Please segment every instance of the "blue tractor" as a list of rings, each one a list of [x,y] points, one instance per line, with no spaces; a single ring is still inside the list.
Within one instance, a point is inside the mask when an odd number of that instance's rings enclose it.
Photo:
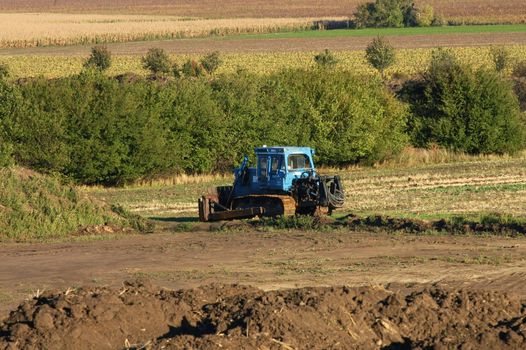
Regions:
[[[344,193],[341,180],[338,176],[320,176],[316,171],[313,160],[314,150],[307,147],[268,147],[264,146],[254,149],[257,159],[256,168],[248,168],[248,157],[245,156],[241,166],[234,170],[235,178],[233,186],[223,186],[210,189],[208,193],[199,199],[199,217],[202,222],[249,218],[267,216],[272,217],[276,216],[330,214],[334,209],[342,207],[344,203]]]

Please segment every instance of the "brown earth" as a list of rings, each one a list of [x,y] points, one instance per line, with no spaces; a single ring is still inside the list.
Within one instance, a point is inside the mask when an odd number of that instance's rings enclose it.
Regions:
[[[267,290],[311,286],[347,285],[352,286],[397,283],[438,283],[442,286],[515,292],[526,297],[526,237],[470,235],[388,233],[381,229],[343,227],[335,229],[314,231],[258,230],[248,227],[235,227],[220,231],[174,232],[179,229],[171,222],[160,229],[165,232],[147,235],[124,235],[117,239],[80,241],[68,243],[52,243],[24,244],[6,243],[0,246],[0,320],[23,299],[46,290],[59,288],[64,290],[88,284],[117,287],[126,279],[142,277],[152,279],[156,284],[173,289],[193,287],[216,282],[225,283],[243,283]]]
[[[7,319],[0,332],[0,349],[219,349],[481,349],[517,349],[526,347],[526,303],[518,297],[499,292],[475,292],[463,289],[452,290],[430,286],[417,286],[404,291],[394,291],[380,287],[318,287],[265,292],[251,287],[215,284],[188,290],[171,291],[152,287],[148,282],[125,283],[120,289],[92,287],[40,295],[24,303]]]
[[[304,38],[264,39],[234,39],[228,40],[211,38],[197,39],[186,39],[140,42],[114,43],[106,45],[114,55],[142,55],[153,47],[161,48],[172,54],[199,54],[217,51],[224,53],[288,52],[308,52],[329,49],[334,51],[347,50],[364,50],[374,37],[363,37]],[[474,47],[494,45],[526,45],[526,33],[464,33],[459,34],[408,35],[404,36],[385,36],[396,49],[449,47]],[[68,56],[89,55],[92,45],[83,46],[45,47],[14,49],[0,49],[0,55],[34,55],[57,56]]]
[[[47,12],[81,12],[123,13],[168,14],[186,16],[236,18],[237,17],[272,17],[295,16],[299,17],[328,16],[351,16],[354,12],[357,5],[366,2],[365,0],[326,0],[322,2],[318,0],[244,0],[222,0],[219,7],[217,0],[115,0],[111,1],[103,0],[0,0],[0,10],[4,11]],[[490,0],[415,0],[416,5],[423,3],[432,5],[438,14],[448,19],[471,22],[492,22],[496,21],[525,22],[526,4],[523,0],[494,1]]]

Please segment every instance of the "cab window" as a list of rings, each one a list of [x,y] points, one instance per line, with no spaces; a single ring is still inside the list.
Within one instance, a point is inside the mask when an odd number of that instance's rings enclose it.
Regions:
[[[288,161],[287,166],[288,170],[305,169],[310,169],[310,163],[309,158],[307,155],[301,154],[294,154],[296,155],[291,155],[288,157]]]
[[[268,158],[266,157],[260,157],[259,160],[259,175],[260,179],[265,179],[268,177],[267,170],[268,162]]]
[[[271,159],[271,171],[272,175],[277,175],[279,170],[283,167],[282,165],[282,161],[283,157],[281,156],[272,156]]]

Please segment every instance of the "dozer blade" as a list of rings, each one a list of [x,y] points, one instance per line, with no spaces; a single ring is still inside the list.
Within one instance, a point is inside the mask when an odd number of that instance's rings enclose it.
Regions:
[[[223,204],[215,193],[211,193],[199,199],[199,219],[203,222],[227,220],[244,219],[252,218],[258,216],[265,216],[269,217],[282,216],[291,216],[296,214],[296,202],[292,197],[285,195],[251,195],[242,197],[234,198],[232,203],[232,209],[225,206]]]
[[[262,207],[254,207],[231,210],[223,206],[217,202],[215,197],[211,196],[204,196],[198,200],[199,208],[199,219],[201,222],[220,221],[225,220],[246,219],[264,215],[265,209]]]

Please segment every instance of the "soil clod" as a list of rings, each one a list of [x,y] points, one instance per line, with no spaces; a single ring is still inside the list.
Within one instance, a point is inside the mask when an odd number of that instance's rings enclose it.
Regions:
[[[130,282],[119,289],[105,288],[83,288],[69,292],[46,293],[23,303],[5,320],[0,329],[0,349],[218,349],[401,349],[441,349],[451,348],[474,349],[517,349],[526,347],[526,306],[520,298],[506,293],[443,288],[434,286],[419,286],[395,291],[376,286],[355,288],[345,287],[323,287],[270,291],[263,291],[247,286],[214,284],[193,289],[173,291],[157,288],[146,282]]]

